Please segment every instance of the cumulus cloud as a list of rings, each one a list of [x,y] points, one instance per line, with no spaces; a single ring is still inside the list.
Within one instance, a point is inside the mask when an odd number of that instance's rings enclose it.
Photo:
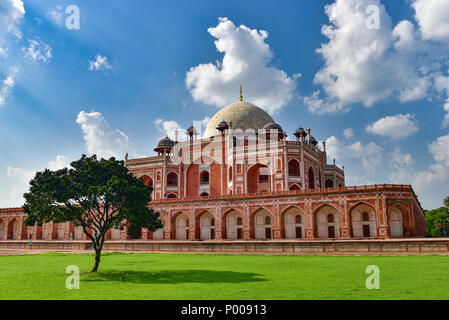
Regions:
[[[330,159],[334,158],[339,160],[348,159],[360,159],[365,170],[370,173],[374,172],[378,166],[382,164],[382,148],[375,143],[371,143],[365,144],[359,141],[346,145],[340,141],[334,135],[326,140],[327,154]]]
[[[178,132],[177,141],[183,141],[187,139],[185,133],[187,129],[183,128],[179,123],[173,120],[165,120],[161,118],[157,118],[154,122],[158,130],[166,136],[175,141],[176,139],[176,132]],[[204,134],[207,125],[211,118],[207,116],[202,120],[193,121],[192,125],[194,126],[198,133]]]
[[[343,134],[346,139],[350,139],[354,137],[354,132],[352,128],[346,128],[345,130],[344,128]]]
[[[419,24],[422,38],[428,40],[441,41],[445,41],[449,40],[449,0],[416,0],[412,5],[415,11],[415,17]]]
[[[367,126],[366,131],[370,133],[378,135],[384,137],[388,137],[394,139],[402,139],[407,137],[417,132],[418,130],[418,124],[416,120],[414,115],[410,114],[399,114],[392,116],[386,116]]]
[[[84,138],[87,151],[91,154],[95,154],[99,157],[107,158],[114,157],[119,159],[123,159],[126,153],[134,152],[134,146],[126,134],[117,129],[113,130],[101,113],[93,111],[89,113],[82,110],[78,115],[76,121],[80,126],[84,134]]]
[[[40,60],[45,63],[49,61],[52,57],[52,50],[50,46],[43,42],[32,39],[27,41],[29,42],[29,48],[23,48],[23,51],[25,51],[25,57],[29,58],[30,60],[35,61]]]
[[[269,35],[266,31],[251,29],[244,25],[237,26],[227,18],[220,18],[217,26],[209,28],[208,32],[216,39],[215,45],[219,53],[224,53],[223,59],[215,64],[211,63],[201,64],[192,68],[187,72],[185,82],[194,100],[218,107],[222,107],[237,100],[239,85],[243,85],[245,99],[272,113],[277,111],[289,103],[295,94],[299,74],[290,77],[286,72],[271,65],[273,54],[269,46],[265,41]]]
[[[15,77],[15,72],[13,72],[9,75],[1,82],[0,87],[0,107],[2,107],[5,103],[7,98],[11,92],[15,84],[14,75]]]
[[[25,14],[24,3],[20,0],[2,0],[0,3],[0,35],[12,34],[16,36],[17,38],[21,38],[21,34],[19,26],[21,21]]]
[[[97,54],[95,61],[93,61],[89,60],[89,71],[107,71],[112,69],[112,67],[108,61],[107,57]]]
[[[445,40],[449,17],[448,0],[416,0],[412,2],[418,24],[418,28],[412,21],[404,20],[394,26],[385,8],[379,0],[337,0],[324,8],[330,23],[322,27],[322,33],[328,40],[317,51],[324,61],[324,66],[315,74],[314,83],[322,87],[324,92],[314,92],[304,102],[310,111],[318,114],[347,111],[351,104],[360,103],[367,107],[390,98],[394,98],[401,102],[414,101],[430,97],[435,88],[434,81],[448,56],[447,51],[447,44],[431,42],[426,40]],[[379,28],[370,28],[367,24],[371,13],[365,10],[372,5],[379,9]]]
[[[0,207],[15,207],[22,206],[24,202],[23,194],[29,190],[29,183],[34,177],[36,173],[36,170],[30,170],[18,167],[7,166],[6,171],[6,179],[5,184],[0,183],[0,190],[2,190],[3,197],[0,198]],[[58,170],[70,166],[68,157],[61,155],[57,155],[56,160],[48,162],[47,168],[51,170]]]
[[[433,158],[433,162],[428,169],[422,170],[417,170],[413,167],[414,161],[409,154],[402,153],[399,148],[396,148],[391,157],[394,169],[391,174],[390,177],[392,183],[410,183],[419,192],[424,194],[429,192],[430,189],[431,194],[428,194],[428,198],[432,198],[436,193],[440,193],[441,198],[447,195],[444,194],[448,187],[449,171],[449,135],[441,136],[429,145],[429,152]]]
[[[54,171],[62,169],[70,166],[70,161],[68,157],[64,155],[59,155],[55,158],[57,159],[54,161],[49,162],[47,168]]]

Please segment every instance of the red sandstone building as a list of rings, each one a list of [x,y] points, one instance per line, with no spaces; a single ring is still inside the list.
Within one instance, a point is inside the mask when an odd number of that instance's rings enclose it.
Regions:
[[[167,137],[163,138],[155,149],[157,156],[137,159],[126,159],[126,165],[132,173],[154,189],[150,206],[160,212],[164,228],[153,233],[143,228],[139,240],[203,240],[298,239],[390,238],[413,237],[425,236],[426,232],[423,210],[411,186],[401,185],[346,186],[344,169],[327,162],[326,147],[323,141],[321,150],[310,129],[300,128],[293,133],[295,139],[289,141],[285,132],[264,110],[246,102],[241,95],[238,101],[220,110],[210,121],[202,137],[198,138],[199,130],[192,126],[186,131],[186,141],[174,141]],[[15,239],[68,240],[72,235],[74,240],[86,240],[81,227],[75,228],[72,223],[48,224],[42,226],[26,227],[23,223],[25,216],[21,208],[13,209],[0,209],[0,240]],[[107,240],[129,240],[126,230],[109,230]]]

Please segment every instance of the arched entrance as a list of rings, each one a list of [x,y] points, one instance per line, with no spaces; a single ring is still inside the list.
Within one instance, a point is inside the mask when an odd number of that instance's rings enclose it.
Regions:
[[[338,238],[340,235],[339,230],[338,213],[336,209],[328,205],[327,205],[318,210],[316,214],[316,229],[318,238]]]
[[[403,237],[403,216],[401,211],[397,208],[392,208],[390,211],[389,216],[390,236],[393,237]]]
[[[283,213],[282,218],[282,223],[284,227],[284,238],[289,239],[296,239],[305,237],[305,221],[303,212],[299,208],[293,207],[288,209]]]
[[[311,166],[308,171],[308,179],[309,189],[315,189],[315,183],[314,172]]]
[[[334,186],[334,184],[332,180],[330,179],[326,179],[325,184],[325,188],[333,188]]]
[[[116,241],[121,240],[121,230],[119,229],[111,229],[111,240]]]
[[[178,176],[175,172],[171,172],[167,174],[167,186],[170,187],[177,187],[178,185]]]
[[[0,220],[0,240],[4,240],[5,236],[5,223],[1,218]]]
[[[197,238],[201,239],[202,240],[208,240],[215,239],[215,220],[213,214],[208,211],[205,211],[197,216],[196,221],[196,228]]]
[[[271,192],[271,176],[270,169],[268,166],[260,164],[255,164],[248,170],[247,175],[247,187],[248,193]]]
[[[300,166],[298,161],[294,159],[293,159],[289,161],[288,166],[288,172],[289,176],[298,177],[300,176]]]
[[[352,223],[353,237],[373,237],[377,236],[376,217],[374,208],[366,204],[359,204],[351,210],[351,219]]]
[[[174,218],[173,227],[174,225],[174,238],[178,240],[188,240],[189,238],[189,220],[188,216],[184,213],[178,213]]]
[[[235,210],[231,210],[224,215],[222,223],[223,229],[222,233],[225,238],[226,236],[226,239],[242,239],[243,237],[243,221],[242,216],[239,212]]]
[[[14,219],[10,221],[8,225],[8,239],[14,240],[18,239],[19,235],[19,229],[20,225],[18,220],[16,219]]]
[[[270,213],[265,209],[259,209],[252,215],[251,222],[253,237],[255,239],[272,239],[272,217]]]
[[[302,189],[296,184],[294,184],[290,186],[289,189],[291,191],[299,191]]]
[[[58,241],[59,240],[64,240],[65,232],[65,223],[59,223],[57,226]]]

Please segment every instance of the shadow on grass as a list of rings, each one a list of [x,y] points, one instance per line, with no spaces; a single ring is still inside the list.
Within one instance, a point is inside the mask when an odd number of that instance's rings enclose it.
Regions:
[[[81,281],[95,282],[100,281],[112,281],[136,283],[157,284],[168,284],[191,283],[232,283],[257,282],[266,281],[264,278],[260,278],[258,274],[229,271],[194,270],[193,270],[168,270],[155,272],[143,271],[119,271],[99,272],[96,274],[91,274]]]

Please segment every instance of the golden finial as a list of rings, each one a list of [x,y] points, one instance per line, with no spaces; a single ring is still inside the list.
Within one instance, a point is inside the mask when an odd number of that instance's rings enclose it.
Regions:
[[[240,101],[243,101],[242,88],[241,84],[240,87],[240,98],[239,96]]]

